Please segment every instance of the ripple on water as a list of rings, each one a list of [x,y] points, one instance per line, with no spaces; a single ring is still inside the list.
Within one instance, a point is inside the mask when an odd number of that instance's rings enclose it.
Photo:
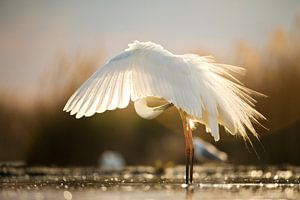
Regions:
[[[144,194],[143,198],[154,199],[163,199],[167,198],[178,199],[182,199],[200,196],[210,198],[218,198],[231,199],[237,197],[241,199],[246,199],[254,197],[257,199],[270,198],[282,198],[295,199],[299,198],[300,189],[299,180],[300,168],[291,166],[288,166],[283,169],[274,167],[257,168],[252,166],[214,165],[209,165],[195,166],[194,179],[195,183],[191,185],[184,184],[184,174],[185,167],[181,166],[165,169],[164,173],[156,173],[155,169],[151,167],[130,167],[116,171],[102,170],[98,168],[76,168],[16,167],[10,166],[0,167],[0,199],[42,199],[64,199],[68,200],[73,199],[92,199],[97,196],[108,197],[104,199],[124,197],[128,196],[128,199],[140,199],[138,195]]]

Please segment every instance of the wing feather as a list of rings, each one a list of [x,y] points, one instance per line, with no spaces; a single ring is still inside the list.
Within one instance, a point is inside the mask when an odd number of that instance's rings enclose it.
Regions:
[[[87,117],[92,116],[94,114],[95,114],[97,106],[98,105],[100,100],[101,94],[103,92],[103,88],[107,87],[105,85],[105,80],[107,73],[105,73],[100,77],[99,78],[99,82],[98,80],[97,88],[90,100],[87,108],[84,115]]]
[[[121,96],[118,107],[122,109],[123,108],[127,107],[130,101],[131,95],[130,90],[131,92],[131,84],[132,86],[131,77],[131,73],[129,72],[124,72],[122,82],[122,86],[121,84],[122,89],[121,92]]]
[[[210,132],[216,141],[220,139],[218,123],[224,126],[226,130],[233,134],[239,133],[243,138],[249,138],[246,132],[246,128],[256,136],[258,136],[251,122],[259,123],[257,119],[264,118],[260,113],[253,108],[256,102],[252,95],[258,93],[243,86],[231,73],[241,74],[245,70],[234,66],[216,63],[212,56],[201,57],[193,54],[175,55],[164,49],[159,45],[149,42],[144,43],[140,42],[134,42],[123,52],[113,58],[97,71],[73,94],[65,105],[64,110],[71,113],[71,115],[76,114],[76,118],[87,116],[91,116],[96,113],[101,113],[107,110],[113,110],[117,108],[124,108],[128,106],[130,100],[134,101],[149,96],[163,98],[173,104],[179,109],[187,113],[188,117],[195,122],[203,123]]]
[[[101,101],[98,106],[96,112],[98,113],[102,113],[108,110],[109,100],[111,97],[113,91],[112,90],[112,86],[116,84],[114,83],[115,77],[115,73],[112,72],[107,78],[108,78],[108,80],[101,96]]]
[[[92,91],[90,95],[78,113],[79,114],[75,117],[86,116],[91,116],[95,113],[95,109],[97,105],[99,94],[101,91],[101,86],[103,85],[103,81],[106,73],[104,72],[102,76],[97,77]]]
[[[96,99],[95,104],[96,108],[93,108],[96,110],[92,110],[89,112],[94,112],[94,111],[98,113],[101,113],[105,111],[106,110],[101,111],[100,109],[101,107],[105,102],[104,103],[104,98],[107,93],[108,88],[111,81],[113,72],[108,72],[110,73],[105,74],[105,77],[103,77],[103,81],[101,85],[97,100]]]

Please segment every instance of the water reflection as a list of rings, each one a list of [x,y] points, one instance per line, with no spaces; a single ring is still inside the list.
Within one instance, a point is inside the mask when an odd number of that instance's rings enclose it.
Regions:
[[[186,188],[186,200],[192,200],[193,199],[194,187],[192,184],[191,186]]]
[[[183,200],[200,199],[214,199],[218,198],[227,199],[247,199],[284,198],[295,199],[300,198],[300,167],[287,166],[279,168],[273,167],[267,167],[259,168],[251,166],[238,166],[218,164],[219,165],[212,164],[210,165],[195,166],[195,183],[191,185],[184,184],[184,167],[180,166],[172,168],[167,168],[163,174],[157,173],[155,168],[142,166],[140,167],[127,167],[122,170],[105,170],[97,168],[58,168],[36,167],[20,167],[4,166],[0,167],[0,199],[63,199],[67,200],[76,199],[149,199],[179,199]]]

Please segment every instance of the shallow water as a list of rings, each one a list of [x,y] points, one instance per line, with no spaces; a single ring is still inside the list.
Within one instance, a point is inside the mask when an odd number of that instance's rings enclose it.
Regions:
[[[205,164],[207,165],[196,166],[194,175],[195,183],[189,186],[184,183],[185,167],[179,166],[163,170],[145,166],[135,167],[128,167],[122,170],[102,170],[98,168],[62,168],[12,166],[0,166],[0,199],[35,199],[39,200],[56,199],[64,199],[68,200],[75,199],[142,199],[233,199],[300,199],[300,168],[291,166],[279,167],[263,167],[241,166],[214,164]]]

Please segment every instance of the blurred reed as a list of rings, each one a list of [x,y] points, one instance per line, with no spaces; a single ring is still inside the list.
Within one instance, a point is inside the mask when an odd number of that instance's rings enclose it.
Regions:
[[[11,160],[25,160],[30,164],[65,165],[96,165],[99,157],[103,151],[108,150],[118,151],[123,154],[128,164],[153,164],[156,160],[169,161],[180,163],[184,163],[183,137],[177,122],[178,116],[174,109],[166,112],[156,120],[148,121],[138,118],[135,114],[131,104],[126,110],[107,111],[103,114],[78,120],[61,110],[67,99],[83,81],[87,79],[104,61],[102,52],[97,52],[92,55],[78,54],[74,57],[63,55],[59,58],[57,64],[53,65],[47,73],[41,78],[40,85],[36,93],[37,99],[30,108],[22,103],[22,99],[27,97],[11,96],[4,90],[0,102],[0,160],[4,161]],[[257,109],[268,118],[268,122],[263,124],[271,130],[259,129],[265,151],[258,141],[254,140],[255,146],[260,156],[259,160],[252,150],[249,154],[242,139],[237,141],[231,136],[221,134],[222,140],[215,145],[223,151],[228,152],[230,162],[244,164],[281,164],[285,163],[300,164],[300,146],[298,142],[300,138],[300,52],[300,18],[295,21],[295,26],[289,31],[280,29],[274,31],[261,49],[254,48],[245,41],[240,42],[235,51],[235,65],[246,67],[247,71],[246,77],[239,77],[247,86],[267,95],[268,99],[258,98]],[[201,126],[195,134],[199,134],[208,141],[213,142],[208,134],[203,134],[204,130]]]

